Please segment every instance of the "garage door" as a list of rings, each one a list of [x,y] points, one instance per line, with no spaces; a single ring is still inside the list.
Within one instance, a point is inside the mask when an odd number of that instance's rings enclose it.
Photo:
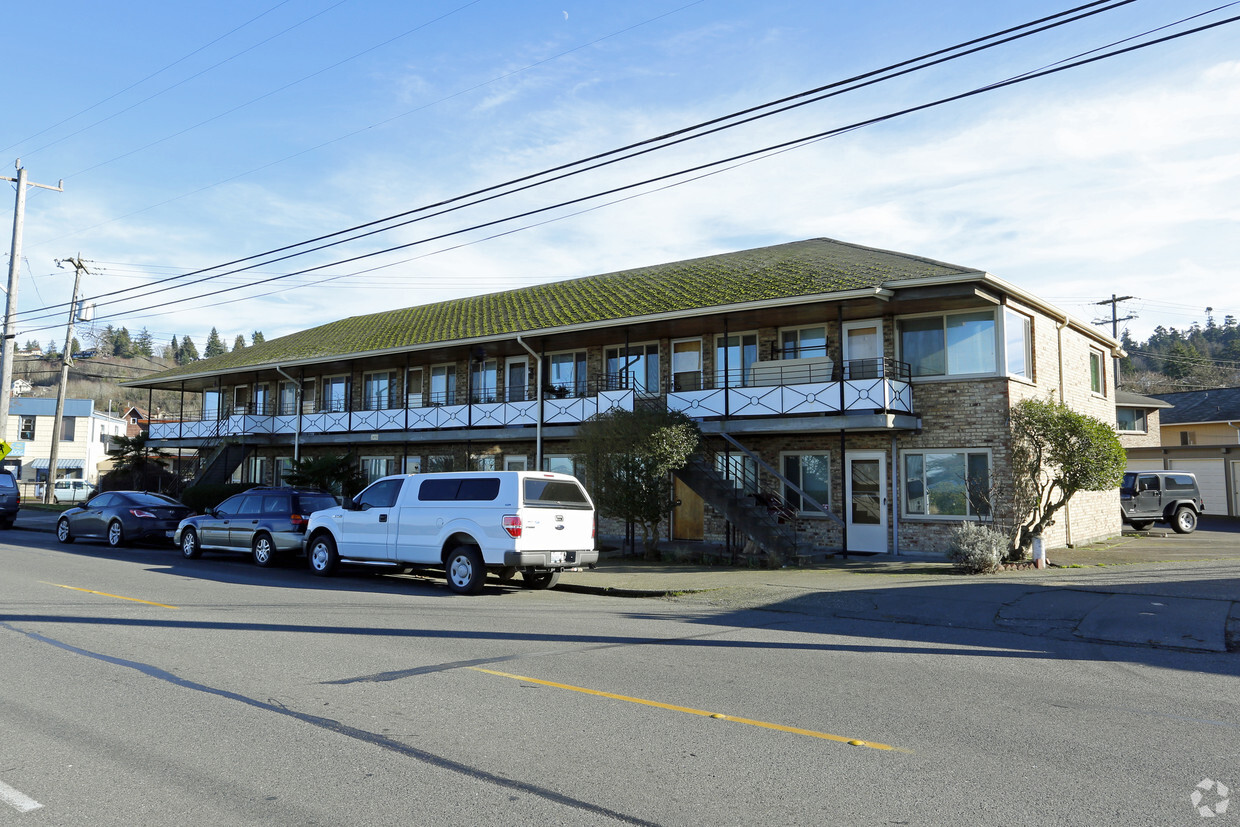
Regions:
[[[1186,471],[1195,474],[1204,501],[1206,514],[1219,515],[1228,513],[1228,499],[1226,494],[1225,469],[1223,460],[1172,460],[1171,469]]]

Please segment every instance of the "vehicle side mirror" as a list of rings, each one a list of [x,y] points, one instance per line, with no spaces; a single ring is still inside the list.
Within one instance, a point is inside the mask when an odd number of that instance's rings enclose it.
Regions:
[[[213,517],[217,516],[215,507],[207,507],[203,510],[205,515]]]

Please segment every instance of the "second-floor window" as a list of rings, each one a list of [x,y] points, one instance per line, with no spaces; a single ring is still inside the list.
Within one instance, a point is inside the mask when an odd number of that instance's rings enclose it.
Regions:
[[[347,376],[342,376],[325,377],[323,381],[323,389],[322,410],[329,412],[342,412],[347,410]]]
[[[643,396],[656,395],[659,391],[659,353],[657,343],[608,348],[605,352],[605,365],[608,389],[631,389]]]
[[[393,376],[390,371],[366,373],[363,379],[364,406],[366,410],[382,410],[390,407],[393,390]]]
[[[827,356],[827,342],[825,325],[807,328],[789,329],[781,331],[780,348],[780,359],[797,359]]]
[[[36,426],[35,428],[36,418],[32,416],[21,416],[20,421],[19,440],[32,440],[35,438]]]
[[[456,405],[456,372],[454,364],[432,365],[431,372],[430,395],[430,405]]]
[[[1092,393],[1099,395],[1105,395],[1106,386],[1105,363],[1105,357],[1102,351],[1091,349],[1089,355],[1090,379],[1090,388]]]
[[[76,425],[76,420],[72,417],[63,417],[61,425],[61,441],[75,441]]]
[[[577,397],[586,395],[586,351],[558,353],[547,356],[546,378],[548,394],[554,397]]]
[[[423,398],[423,369],[420,367],[408,369],[406,381],[406,405],[410,408],[417,408],[422,407],[424,403]]]
[[[471,365],[471,402],[478,403],[487,403],[497,401],[497,363],[495,359],[474,361]]]
[[[898,325],[901,360],[909,364],[912,376],[948,376],[978,374],[993,374],[996,369],[996,348],[995,315],[992,310],[900,319]]]
[[[1028,379],[1033,379],[1032,338],[1032,322],[1029,317],[1006,308],[1004,314],[1006,362],[1007,374]]]
[[[278,408],[277,413],[282,416],[288,416],[297,413],[296,406],[297,389],[295,384],[290,381],[283,381],[279,383],[278,392]]]
[[[756,332],[717,337],[716,358],[716,387],[736,387],[749,384],[750,369],[757,358],[758,349]]]

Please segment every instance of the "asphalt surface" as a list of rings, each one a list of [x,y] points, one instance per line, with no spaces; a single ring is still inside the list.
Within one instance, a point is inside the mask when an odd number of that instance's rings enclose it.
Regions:
[[[1145,532],[1125,532],[1123,536],[1086,547],[1048,551],[1050,568],[1006,571],[989,575],[960,575],[939,558],[888,555],[831,559],[821,564],[772,570],[648,561],[605,551],[596,569],[564,572],[557,589],[580,593],[675,600],[738,608],[754,608],[940,627],[1009,631],[1041,637],[1202,652],[1240,652],[1240,521],[1208,517],[1193,535],[1180,535],[1158,528]],[[52,533],[58,513],[28,508],[20,511],[15,528]]]

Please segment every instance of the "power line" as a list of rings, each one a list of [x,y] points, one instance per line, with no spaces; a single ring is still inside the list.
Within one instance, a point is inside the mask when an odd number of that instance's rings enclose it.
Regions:
[[[317,251],[493,200],[675,145],[887,80],[917,71],[1130,4],[1136,0],[1095,0],[1089,3],[842,80],[830,83],[570,162],[389,216],[299,242],[146,284],[94,296],[94,300],[144,290],[156,285],[181,280],[365,230],[367,232],[254,265],[188,282],[186,286]],[[834,131],[846,131],[881,120],[875,120]],[[410,216],[419,217],[388,226],[381,226]],[[830,133],[822,133],[800,140],[807,141],[826,136]],[[53,306],[25,312],[36,313],[57,307]],[[1030,74],[1025,79],[1041,76]]]

